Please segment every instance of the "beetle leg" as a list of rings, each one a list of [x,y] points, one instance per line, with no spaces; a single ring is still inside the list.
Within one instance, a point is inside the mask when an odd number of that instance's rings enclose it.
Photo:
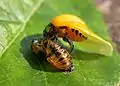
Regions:
[[[55,37],[55,41],[53,42],[57,42],[58,41],[58,37],[59,33],[56,33]]]
[[[71,50],[70,50],[69,54],[70,53],[72,52],[74,48],[74,44],[73,44],[72,40],[71,40],[66,36],[64,37],[63,38],[64,41],[69,43],[70,45]]]
[[[50,36],[50,40],[55,41],[53,42],[57,42],[58,38],[58,34],[59,35],[56,31],[55,36],[54,34],[51,38]]]

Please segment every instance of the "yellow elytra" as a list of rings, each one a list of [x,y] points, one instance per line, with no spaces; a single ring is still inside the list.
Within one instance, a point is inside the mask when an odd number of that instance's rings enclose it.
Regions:
[[[106,41],[102,38],[89,29],[87,25],[83,20],[76,16],[69,14],[61,14],[63,15],[56,16],[56,17],[52,19],[50,23],[56,28],[54,28],[58,33],[58,37],[64,38],[65,37],[66,37],[71,40],[76,42],[80,42],[78,43],[80,44],[83,49],[84,47],[84,51],[95,53],[106,55],[111,55],[113,51],[113,49],[112,45],[108,42]]]

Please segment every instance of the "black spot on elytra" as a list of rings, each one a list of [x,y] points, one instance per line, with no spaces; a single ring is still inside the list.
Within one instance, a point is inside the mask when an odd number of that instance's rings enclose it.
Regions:
[[[75,30],[75,33],[77,37],[79,31],[77,30]]]
[[[85,38],[84,34],[82,37]]]
[[[66,26],[61,26],[58,28],[63,29],[68,29],[68,27]]]
[[[76,29],[71,29],[72,32],[76,31],[74,30]]]
[[[82,35],[82,33],[79,33],[80,38]]]
[[[87,40],[87,37],[84,38]]]
[[[88,38],[83,35],[83,38],[86,39]]]

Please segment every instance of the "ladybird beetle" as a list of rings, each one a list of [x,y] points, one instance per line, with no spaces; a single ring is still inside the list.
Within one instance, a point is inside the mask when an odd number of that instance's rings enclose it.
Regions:
[[[58,37],[63,38],[63,40],[69,43],[71,47],[70,52],[71,53],[74,47],[72,40],[73,41],[79,42],[79,43],[83,49],[89,52],[97,53],[107,55],[111,54],[113,50],[113,48],[111,44],[100,37],[98,36],[94,33],[88,28],[86,23],[83,20],[76,16],[69,14],[63,14],[58,16],[57,16],[51,20],[51,21],[46,27],[43,32],[45,38],[51,38],[53,40],[57,40]]]
[[[48,39],[44,39],[40,41],[37,40],[33,40],[32,43],[32,52],[35,52],[33,53],[38,54],[40,50],[41,51],[44,52],[46,54],[46,58],[48,62],[57,68],[64,71],[69,72],[73,71],[74,67],[73,65],[71,56],[66,49],[65,49],[61,46],[54,42]]]

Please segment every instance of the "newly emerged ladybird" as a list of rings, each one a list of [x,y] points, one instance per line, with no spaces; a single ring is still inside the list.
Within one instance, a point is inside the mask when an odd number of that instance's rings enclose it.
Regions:
[[[66,49],[65,49],[61,46],[54,42],[49,39],[44,39],[40,41],[37,40],[33,40],[32,43],[32,52],[35,52],[33,53],[38,54],[40,50],[41,51],[44,52],[46,54],[46,58],[48,62],[57,68],[64,71],[69,72],[73,71],[74,67],[73,65],[71,56]]]
[[[108,42],[103,39],[91,31],[83,20],[76,16],[69,14],[63,14],[58,16],[57,16],[51,20],[51,21],[48,25],[43,32],[45,38],[52,38],[52,40],[56,40],[58,37],[63,38],[63,40],[68,42],[70,44],[71,48],[70,52],[71,51],[72,53],[72,51],[74,47],[74,46],[72,41],[79,42],[79,43],[85,52],[86,51],[94,53],[97,53],[105,55],[110,55],[112,53],[113,49],[112,45]]]

